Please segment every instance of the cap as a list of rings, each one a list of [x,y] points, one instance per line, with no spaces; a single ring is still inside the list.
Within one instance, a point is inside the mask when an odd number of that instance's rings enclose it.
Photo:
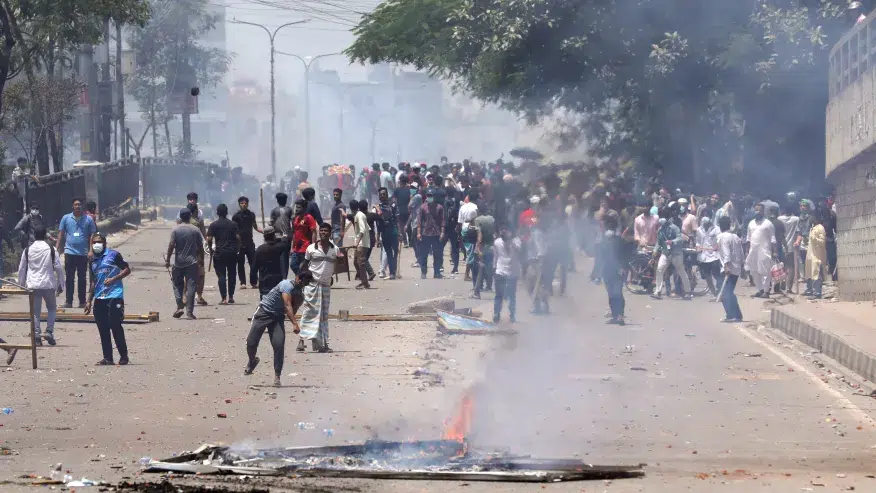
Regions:
[[[191,211],[188,207],[183,207],[179,212],[179,216],[182,217],[183,215],[187,215],[191,216],[192,212]]]
[[[529,200],[531,204],[537,204],[540,202],[540,198],[537,196],[532,196]]]
[[[263,228],[263,235],[275,234],[275,228],[271,226],[266,226],[268,227]]]

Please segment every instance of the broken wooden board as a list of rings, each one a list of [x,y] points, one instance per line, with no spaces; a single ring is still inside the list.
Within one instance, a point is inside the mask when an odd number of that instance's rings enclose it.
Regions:
[[[0,343],[0,350],[11,350],[13,349],[18,350],[29,350],[34,347],[30,344],[20,344]]]
[[[438,331],[445,334],[480,335],[512,335],[518,333],[515,330],[499,327],[492,323],[479,318],[457,314],[437,311]]]
[[[93,323],[95,318],[91,314],[63,312],[59,310],[56,317],[56,322],[74,322]],[[124,321],[127,323],[146,323],[159,321],[159,312],[150,312],[147,314],[125,314]],[[0,312],[0,321],[19,321],[30,322],[30,314],[27,312]],[[41,321],[47,321],[47,314],[42,313],[40,317]]]
[[[330,320],[357,322],[385,322],[402,321],[411,322],[436,321],[437,314],[352,314],[344,310],[340,310],[338,314],[330,314],[326,317]],[[479,316],[481,312],[473,311],[468,312]],[[295,319],[300,320],[302,315],[298,314]],[[246,321],[251,321],[253,317],[248,317]]]

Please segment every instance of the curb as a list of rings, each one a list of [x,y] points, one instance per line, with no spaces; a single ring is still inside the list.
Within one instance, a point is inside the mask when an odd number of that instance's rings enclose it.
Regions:
[[[771,326],[791,337],[819,351],[860,376],[870,382],[876,382],[876,356],[865,351],[853,345],[839,336],[819,326],[815,323],[798,316],[788,313],[784,308],[772,308],[770,318]]]

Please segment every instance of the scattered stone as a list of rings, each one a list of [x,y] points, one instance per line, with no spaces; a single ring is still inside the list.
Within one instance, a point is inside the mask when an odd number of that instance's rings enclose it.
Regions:
[[[405,310],[405,313],[410,314],[415,314],[434,313],[438,310],[449,312],[453,312],[455,309],[455,300],[451,297],[447,296],[415,302],[408,305]]]

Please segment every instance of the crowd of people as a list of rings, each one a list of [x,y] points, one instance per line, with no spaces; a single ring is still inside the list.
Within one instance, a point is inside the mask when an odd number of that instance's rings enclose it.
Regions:
[[[234,214],[225,203],[216,205],[214,218],[208,225],[196,192],[189,193],[170,235],[165,262],[171,278],[176,306],[173,318],[196,319],[195,307],[209,303],[202,294],[207,273],[215,267],[221,305],[234,305],[236,288],[259,290],[260,299],[246,342],[248,362],[244,373],[252,374],[259,362],[255,352],[266,330],[274,352],[275,382],[279,385],[284,356],[286,318],[298,337],[297,350],[330,353],[328,314],[332,285],[339,257],[352,256],[358,290],[369,290],[374,282],[399,279],[401,250],[410,249],[422,279],[462,275],[471,285],[471,298],[479,299],[483,292],[494,291],[493,322],[517,321],[517,286],[522,283],[530,295],[532,314],[549,315],[552,295],[565,295],[568,273],[575,271],[575,251],[582,250],[596,258],[589,279],[605,286],[609,302],[608,323],[625,325],[624,288],[638,283],[656,299],[673,295],[689,301],[697,290],[710,292],[724,303],[726,322],[743,320],[734,290],[740,277],[757,287],[756,298],[794,288],[798,277],[806,281],[805,295],[820,299],[824,280],[835,275],[835,215],[830,201],[816,203],[789,193],[780,204],[767,198],[759,202],[750,197],[709,195],[704,199],[662,185],[660,173],[645,181],[622,159],[591,166],[517,165],[507,162],[451,162],[443,157],[439,163],[376,163],[356,174],[354,167],[325,167],[314,189],[303,171],[294,172],[274,196],[276,203],[262,228],[246,196],[239,196]],[[123,281],[131,268],[97,230],[93,208],[77,198],[70,213],[61,219],[57,238],[51,237],[36,205],[15,227],[26,246],[21,260],[19,283],[36,292],[49,311],[45,338],[36,319],[36,338],[54,345],[55,297],[66,289],[66,307],[72,307],[76,287],[80,307],[95,314],[104,353],[100,365],[114,364],[113,339],[120,354],[119,364],[128,364],[123,325],[124,311]],[[636,259],[642,259],[647,269],[633,269]],[[264,240],[256,247],[255,233]]]

